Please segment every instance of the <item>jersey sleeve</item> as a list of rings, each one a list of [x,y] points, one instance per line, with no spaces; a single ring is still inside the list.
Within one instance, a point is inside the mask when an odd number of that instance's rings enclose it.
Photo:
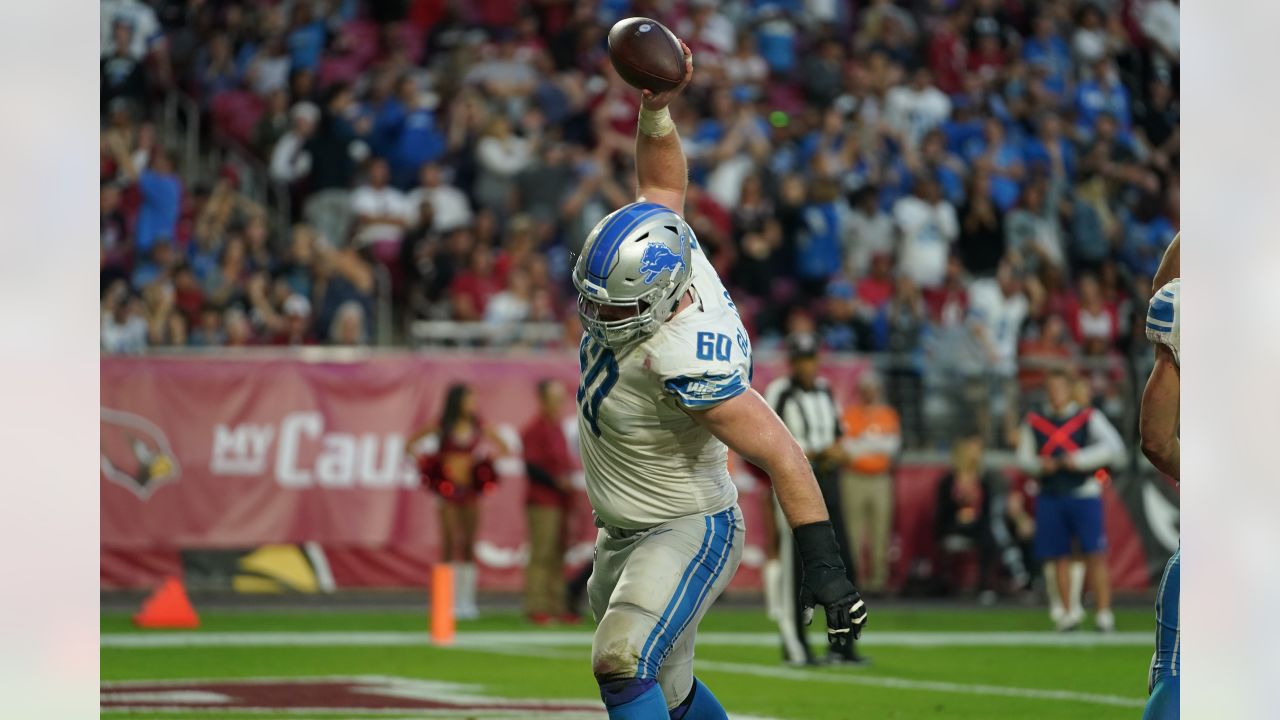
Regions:
[[[1161,288],[1152,298],[1149,303],[1145,327],[1146,336],[1151,342],[1164,345],[1171,350],[1177,362],[1179,357],[1180,325],[1180,279],[1175,278]]]
[[[740,325],[725,323],[700,323],[671,333],[650,351],[648,362],[666,394],[687,410],[706,410],[745,392],[750,386],[750,346]]]

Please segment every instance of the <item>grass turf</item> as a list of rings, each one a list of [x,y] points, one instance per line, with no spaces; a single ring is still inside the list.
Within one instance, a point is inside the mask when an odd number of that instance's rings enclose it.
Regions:
[[[776,647],[699,645],[695,670],[731,712],[795,720],[842,720],[846,718],[1033,718],[1049,720],[1072,718],[1134,718],[1141,709],[1050,696],[1016,697],[1017,689],[1097,694],[1141,702],[1145,696],[1145,672],[1151,649],[1146,646],[1035,647],[1012,646],[877,647],[872,641],[863,648],[873,660],[872,667],[783,670]],[[584,645],[519,647],[521,637],[546,631],[528,625],[511,612],[459,624],[458,632],[511,632],[512,649],[529,654],[520,657],[498,649],[441,648],[428,646],[353,647],[293,646],[249,647],[102,648],[101,675],[103,681],[361,675],[383,675],[483,685],[485,693],[496,697],[566,699],[597,698]],[[201,632],[423,631],[425,640],[426,615],[399,611],[209,611],[203,612]],[[1042,611],[1025,609],[881,609],[874,612],[869,632],[1002,632],[1044,631],[1048,622]],[[771,626],[759,611],[717,607],[699,627],[708,632],[770,632]],[[1126,610],[1116,613],[1121,629],[1142,632],[1153,626],[1149,611]],[[104,634],[137,633],[126,614],[103,613],[101,629]],[[181,718],[247,720],[281,715],[182,713]],[[590,627],[560,627],[549,630],[590,633]],[[128,717],[123,713],[103,712],[103,718]]]

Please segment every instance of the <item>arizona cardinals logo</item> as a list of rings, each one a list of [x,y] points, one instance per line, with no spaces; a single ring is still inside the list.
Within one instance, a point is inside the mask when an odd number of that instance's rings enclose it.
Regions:
[[[101,409],[100,430],[101,474],[111,481],[126,487],[145,500],[162,484],[177,480],[180,475],[180,470],[167,438],[154,423],[138,415],[105,407]]]

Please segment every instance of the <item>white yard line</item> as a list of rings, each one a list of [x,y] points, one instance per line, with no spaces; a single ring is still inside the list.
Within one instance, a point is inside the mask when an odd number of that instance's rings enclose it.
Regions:
[[[699,660],[696,665],[699,670],[715,671],[803,681],[816,681],[906,690],[915,690],[957,694],[1009,697],[1043,700],[1067,701],[1125,707],[1144,707],[1145,700],[1119,696],[1062,690],[1041,689],[907,679],[881,676],[871,676],[854,673],[835,673],[793,668],[725,662]]]
[[[189,647],[343,646],[387,647],[431,644],[427,632],[363,632],[359,631],[279,632],[197,632],[151,633],[103,633],[100,639],[101,647],[135,649]],[[870,632],[859,643],[867,647],[1138,647],[1152,645],[1153,639],[1151,632],[1123,632],[1110,634],[1034,632]],[[453,648],[482,649],[517,645],[529,647],[586,646],[591,645],[591,633],[579,631],[522,632],[521,631],[458,632]],[[701,632],[696,639],[700,646],[772,647],[778,644],[778,635],[768,632]],[[818,642],[823,638],[815,633],[811,638]]]
[[[856,670],[849,672],[828,672],[779,666],[703,660],[699,659],[695,662],[697,670],[729,673],[798,681],[813,681],[868,686],[892,689],[986,696],[1022,698],[1036,700],[1063,701],[1123,707],[1143,707],[1146,700],[1112,695],[1071,691],[920,680],[859,674]],[[546,658],[577,660],[580,656],[542,650],[494,647],[477,650],[481,652],[512,656],[534,656]]]

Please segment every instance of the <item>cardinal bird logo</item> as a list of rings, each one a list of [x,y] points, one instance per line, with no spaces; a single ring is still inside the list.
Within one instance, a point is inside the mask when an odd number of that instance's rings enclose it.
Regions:
[[[144,500],[148,499],[160,485],[177,480],[180,476],[180,469],[166,435],[153,423],[140,415],[102,407],[101,411],[100,432],[101,472],[105,478],[127,488]]]

